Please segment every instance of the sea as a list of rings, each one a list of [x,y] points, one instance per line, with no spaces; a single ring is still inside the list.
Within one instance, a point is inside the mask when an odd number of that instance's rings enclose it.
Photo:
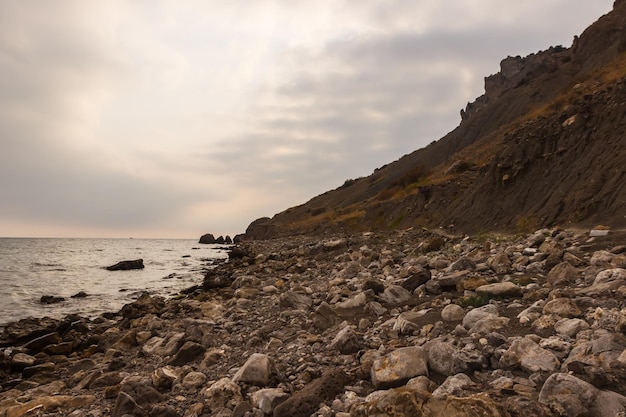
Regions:
[[[182,290],[202,283],[205,272],[219,261],[228,258],[228,245],[201,245],[195,240],[173,239],[88,239],[48,238],[0,238],[0,326],[28,317],[50,317],[60,319],[70,314],[93,318],[103,313],[117,311],[144,293],[169,297],[175,296]],[[145,268],[140,270],[109,271],[105,268],[121,261],[143,259]],[[51,304],[41,303],[42,296],[63,297],[63,301]],[[88,295],[84,297],[75,297],[82,292]]]

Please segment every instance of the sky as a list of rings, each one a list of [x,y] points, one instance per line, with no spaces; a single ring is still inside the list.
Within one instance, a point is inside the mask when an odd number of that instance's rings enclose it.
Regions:
[[[254,0],[126,0],[1,0],[0,5],[0,237],[104,237],[197,238],[205,232],[221,235],[242,233],[252,220],[275,214],[343,184],[344,180],[368,175],[381,166],[444,136],[460,123],[460,109],[484,92],[484,77],[499,71],[499,63],[504,57],[529,54],[556,45],[570,46],[574,37],[612,8],[612,0],[453,0],[442,2],[419,0]]]

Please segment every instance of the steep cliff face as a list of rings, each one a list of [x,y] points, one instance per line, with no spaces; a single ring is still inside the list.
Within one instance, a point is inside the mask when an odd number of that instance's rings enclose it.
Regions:
[[[521,228],[599,222],[619,226],[626,225],[626,133],[626,0],[615,1],[613,11],[602,17],[575,39],[571,48],[556,47],[525,57],[508,57],[501,62],[501,72],[485,78],[485,93],[461,111],[462,120],[459,126],[443,138],[375,171],[371,176],[347,182],[341,187],[316,197],[305,204],[253,223],[245,234],[251,239],[302,233],[320,233],[334,229],[358,230],[418,226],[446,226],[469,232],[480,230]]]

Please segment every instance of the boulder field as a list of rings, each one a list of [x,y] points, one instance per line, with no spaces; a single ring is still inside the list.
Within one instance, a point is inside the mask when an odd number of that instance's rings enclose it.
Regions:
[[[0,417],[44,416],[251,417],[471,416],[508,417],[528,416],[607,417],[626,415],[626,240],[623,232],[594,233],[547,228],[522,237],[487,235],[472,238],[411,229],[402,231],[242,242],[231,251],[230,259],[208,270],[203,283],[170,300],[145,294],[119,311],[92,319],[71,315],[60,321],[48,318],[28,319],[6,325],[0,336]]]

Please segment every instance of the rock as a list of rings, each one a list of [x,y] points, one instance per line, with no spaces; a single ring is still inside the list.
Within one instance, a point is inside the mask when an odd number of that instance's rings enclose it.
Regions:
[[[182,381],[182,385],[186,388],[198,388],[204,385],[207,379],[206,375],[201,372],[193,371],[185,375]]]
[[[588,296],[595,297],[605,295],[610,295],[615,291],[626,284],[626,270],[621,268],[615,268],[613,269],[607,269],[599,272],[596,276],[591,286],[587,288],[582,288],[577,291],[578,294]]]
[[[616,255],[608,251],[597,251],[593,253],[593,254],[589,262],[592,266],[602,267],[605,268],[609,266]]]
[[[282,294],[281,294],[279,299],[281,308],[292,309],[304,311],[308,311],[312,305],[312,301],[311,297],[305,294],[295,292],[291,291],[288,291]]]
[[[243,401],[243,399],[239,385],[227,378],[222,378],[210,386],[204,393],[205,402],[210,409],[212,414],[215,415],[221,410],[226,408],[232,410],[239,402]]]
[[[501,368],[505,368],[517,367],[529,373],[542,372],[554,372],[560,366],[560,362],[553,353],[548,350],[542,348],[534,341],[526,337],[522,337],[514,340],[510,347],[504,353],[500,359],[499,364]]]
[[[39,300],[41,304],[56,304],[66,300],[64,297],[60,297],[49,295],[42,295]]]
[[[150,417],[180,417],[180,414],[173,408],[169,406],[165,405],[156,405],[151,409],[150,413]]]
[[[169,390],[172,386],[174,382],[180,378],[179,374],[173,367],[168,366],[161,368],[154,371],[152,375],[152,383],[154,387],[158,390],[162,391]]]
[[[491,315],[482,318],[473,324],[468,331],[469,334],[473,334],[475,333],[485,335],[499,330],[506,327],[509,323],[510,319],[506,317],[502,317]]]
[[[615,392],[600,390],[592,385],[572,375],[557,373],[550,376],[544,384],[539,395],[539,402],[548,405],[561,415],[568,416],[583,416],[587,415],[595,417],[613,417],[622,415],[626,409],[626,397]]]
[[[213,234],[208,233],[201,236],[198,243],[203,244],[215,244],[216,242],[215,238]]]
[[[554,314],[564,318],[573,318],[578,317],[582,314],[575,302],[568,298],[557,298],[546,303],[543,308],[543,314]]]
[[[428,393],[423,391],[403,389],[390,389],[382,391],[376,391],[366,397],[365,402],[354,407],[350,415],[354,417],[385,416],[402,417],[423,416],[424,406],[429,397]]]
[[[434,398],[441,399],[445,399],[450,396],[461,397],[466,396],[465,393],[467,388],[475,385],[470,378],[466,375],[462,373],[459,373],[453,376],[449,376],[432,394]]]
[[[467,370],[467,365],[459,355],[457,348],[450,343],[438,341],[428,343],[425,347],[427,351],[428,365],[429,370],[445,376],[451,376]]]
[[[454,304],[450,304],[442,309],[441,314],[442,319],[446,322],[451,322],[462,321],[465,315],[465,310],[461,306]]]
[[[397,387],[404,384],[411,378],[423,375],[428,376],[428,360],[426,352],[424,348],[417,346],[411,346],[398,349],[375,361],[372,367],[371,374],[372,383],[377,389]]]
[[[461,397],[450,396],[444,399],[434,398],[428,401],[423,408],[422,415],[431,417],[509,417],[510,415],[504,408],[500,402],[491,398],[483,394],[477,394],[466,397]]]
[[[47,346],[60,343],[62,340],[60,336],[57,332],[52,332],[39,337],[27,342],[24,346],[31,354],[35,354],[40,352],[44,350]]]
[[[403,287],[395,285],[393,285],[385,289],[385,290],[379,297],[381,302],[393,306],[401,305],[407,303],[411,298],[411,293]]]
[[[333,309],[328,303],[322,302],[315,310],[312,315],[313,323],[319,330],[323,331],[334,326],[342,321],[341,318]]]
[[[354,330],[354,326],[347,326],[340,330],[337,334],[333,340],[330,344],[329,348],[338,350],[342,354],[350,354],[358,352],[361,348],[361,343],[357,335]]]
[[[500,283],[496,283],[484,285],[476,288],[475,292],[480,295],[485,295],[491,297],[521,297],[523,293],[522,288],[515,284],[511,282],[502,282]]]
[[[302,389],[280,404],[274,410],[273,417],[308,417],[314,413],[319,407],[320,403],[333,399],[338,393],[342,392],[347,381],[347,375],[338,369],[332,369],[323,373],[321,377],[312,381]]]
[[[496,306],[492,304],[487,304],[487,305],[470,310],[465,316],[462,321],[463,328],[469,329],[477,322],[481,319],[488,317],[498,317],[498,310]]]
[[[153,297],[146,293],[144,293],[134,302],[123,306],[119,313],[125,318],[130,319],[135,319],[150,314],[158,315],[165,306],[165,300],[161,297]]]
[[[241,382],[262,387],[269,385],[272,374],[275,369],[274,365],[271,359],[267,355],[256,353],[251,355],[242,367],[236,373],[233,378],[233,382]]]
[[[19,371],[27,367],[33,366],[35,364],[36,358],[30,355],[24,353],[18,352],[11,357],[11,361],[10,363],[11,369]]]
[[[0,409],[0,416],[5,417],[17,417],[37,415],[41,415],[41,413],[58,412],[62,415],[69,415],[71,410],[85,406],[94,402],[96,397],[92,395],[53,395],[51,396],[44,396],[22,403],[15,402],[11,403],[4,401],[0,402],[2,409]]]
[[[367,297],[365,293],[362,292],[344,301],[339,302],[335,304],[335,309],[340,311],[349,311],[353,309],[358,309],[364,307],[367,303]]]
[[[142,408],[148,408],[152,405],[163,401],[164,396],[151,386],[149,380],[148,381],[140,379],[127,379],[121,384],[120,393],[125,393],[132,398],[132,400]]]
[[[259,409],[266,415],[272,415],[274,410],[278,405],[286,400],[290,396],[281,389],[275,388],[266,388],[254,392],[251,397],[252,406]]]
[[[126,270],[143,269],[144,267],[143,259],[137,259],[135,260],[127,260],[121,261],[113,265],[106,267],[107,270],[112,271]]]
[[[562,262],[557,265],[553,267],[550,271],[547,276],[547,283],[553,287],[560,287],[565,286],[574,282],[578,276],[578,270],[568,263],[566,262]]]
[[[149,417],[149,416],[145,409],[138,405],[136,401],[128,394],[124,392],[120,392],[117,397],[113,410],[111,414],[112,417],[123,417],[128,415],[136,417]]]
[[[176,366],[181,366],[189,363],[198,359],[203,356],[206,350],[203,346],[199,344],[194,342],[189,341],[184,343],[173,358],[169,361],[169,365]]]
[[[581,331],[586,330],[590,328],[589,324],[585,321],[581,319],[573,318],[575,319],[569,319],[565,318],[565,319],[560,320],[553,326],[558,334],[565,335],[571,338],[575,338],[577,334]]]
[[[508,255],[504,252],[500,252],[490,259],[488,263],[490,268],[497,274],[500,275],[508,274],[512,272],[511,265],[511,261]]]
[[[401,287],[412,293],[415,289],[424,284],[431,279],[431,273],[429,269],[423,269],[414,273],[409,277],[402,282]]]
[[[472,271],[476,269],[476,265],[474,261],[467,257],[464,256],[451,263],[449,267],[447,268],[448,272],[463,271]]]
[[[208,270],[205,275],[203,282],[202,287],[205,290],[224,288],[230,287],[233,281],[231,276],[226,274],[221,273],[215,270]]]

